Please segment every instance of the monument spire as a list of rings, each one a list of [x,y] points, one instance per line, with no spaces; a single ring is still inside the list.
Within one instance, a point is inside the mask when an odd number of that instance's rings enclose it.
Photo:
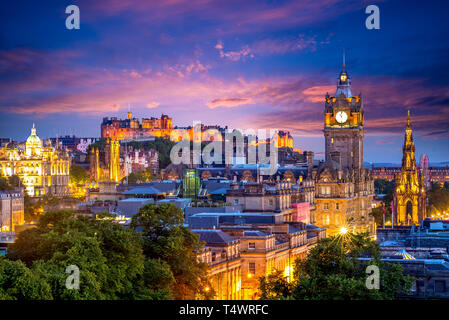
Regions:
[[[410,110],[408,110],[407,117],[406,132],[403,147],[403,152],[401,170],[396,177],[395,186],[395,191],[393,199],[396,213],[396,222],[402,225],[419,224],[426,216],[426,196],[419,170],[416,165],[415,150],[415,146],[413,140],[410,116]]]
[[[407,128],[411,128],[410,117],[410,110],[408,110],[407,119]]]

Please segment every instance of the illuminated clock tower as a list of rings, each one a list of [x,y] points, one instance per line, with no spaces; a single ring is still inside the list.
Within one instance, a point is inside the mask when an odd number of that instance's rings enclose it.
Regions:
[[[326,161],[333,160],[339,162],[342,167],[353,169],[359,169],[363,168],[363,137],[364,133],[363,124],[363,107],[361,95],[355,97],[352,93],[350,76],[346,70],[345,64],[343,61],[343,67],[338,79],[337,89],[334,98],[326,94],[324,118],[325,153]]]
[[[373,236],[375,235],[375,224],[374,217],[370,216],[374,193],[374,182],[369,169],[363,167],[363,141],[364,131],[363,124],[364,116],[361,95],[356,96],[352,93],[350,77],[343,62],[343,67],[338,79],[336,92],[333,97],[326,93],[324,116],[325,160],[312,170],[312,174],[315,178],[315,196],[316,208],[315,215],[316,225],[326,228],[326,234],[330,236],[349,232],[366,232]]]

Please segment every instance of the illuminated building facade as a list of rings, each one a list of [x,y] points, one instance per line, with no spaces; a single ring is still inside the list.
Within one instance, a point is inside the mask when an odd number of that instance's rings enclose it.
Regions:
[[[369,170],[363,167],[364,114],[361,93],[357,96],[353,95],[351,85],[351,80],[343,62],[343,68],[338,79],[337,89],[334,98],[326,94],[324,117],[325,159],[312,174],[315,179],[316,224],[322,227],[326,227],[329,235],[337,234],[344,227],[349,228],[356,232],[368,232],[374,236],[375,232],[374,218],[369,215],[372,207],[374,192],[374,182]]]
[[[132,147],[128,147],[125,153],[125,163],[127,164],[129,172],[141,172],[147,170],[149,167],[154,175],[159,175],[159,161],[158,152],[153,149],[147,151],[138,149],[133,149]]]
[[[395,180],[395,191],[393,200],[394,206],[396,223],[403,225],[419,224],[426,216],[426,195],[424,179],[417,168],[415,156],[415,147],[412,134],[412,130],[410,120],[410,112],[408,112],[405,137],[404,139],[403,152],[401,171],[397,176]]]
[[[211,289],[215,292],[215,300],[238,300],[242,299],[241,280],[241,270],[240,241],[219,230],[213,229],[206,229],[202,230],[191,230],[200,236],[200,241],[204,241],[206,245],[199,257],[200,261],[209,264],[208,275],[208,279],[212,287]]]
[[[381,179],[389,181],[394,181],[395,178],[398,173],[400,173],[401,169],[400,167],[387,167],[383,166],[379,167],[374,167],[376,166],[372,165],[371,172],[373,179]]]
[[[428,177],[427,181],[431,183],[438,183],[442,185],[446,182],[449,182],[449,166],[440,167],[434,166],[430,166],[426,169],[420,164],[419,170],[427,172]],[[401,172],[401,167],[376,167],[372,166],[372,175],[374,179],[382,179],[390,181],[394,181],[395,177]],[[425,183],[426,185],[426,178]]]
[[[98,183],[100,181],[108,181],[117,183],[125,177],[126,167],[125,169],[125,164],[120,162],[120,144],[118,139],[107,139],[106,146],[102,149],[95,147],[91,149],[89,157],[90,165],[90,173],[91,179]]]
[[[32,197],[37,197],[50,194],[57,196],[67,195],[69,192],[69,180],[70,158],[67,152],[55,148],[50,145],[44,146],[42,140],[37,136],[34,124],[30,135],[25,144],[25,148],[16,147],[10,148],[6,146],[0,149],[0,169],[3,176],[10,176],[15,175],[19,176],[28,195]]]
[[[287,181],[279,181],[275,183],[261,183],[249,182],[240,187],[238,183],[234,182],[230,185],[230,189],[227,190],[226,197],[226,201],[234,205],[241,205],[244,212],[282,212],[285,216],[285,221],[291,221],[292,207],[291,201],[292,189],[291,183]]]
[[[11,191],[1,192],[0,190],[0,232],[15,231],[15,226],[20,225],[24,223],[24,196],[22,192],[18,191]]]
[[[135,139],[152,136],[161,137],[170,137],[173,127],[172,119],[166,115],[162,114],[160,119],[152,117],[149,119],[143,118],[141,122],[137,118],[133,118],[132,113],[128,111],[127,115],[127,119],[118,119],[114,117],[110,118],[103,118],[103,121],[101,125],[101,137],[121,140],[126,139]]]
[[[257,299],[260,293],[259,288],[259,278],[270,274],[276,270],[283,271],[284,276],[289,280],[293,272],[294,261],[298,258],[304,258],[307,251],[307,236],[305,231],[298,231],[297,234],[290,234],[291,242],[277,240],[274,234],[269,234],[262,231],[254,230],[246,230],[240,238],[241,245],[242,267],[242,281],[243,299],[248,300]]]
[[[308,237],[308,231],[285,224],[274,227],[275,234],[267,230],[263,231],[255,229],[245,230],[245,226],[224,226],[223,230],[213,229],[195,229],[191,231],[200,235],[200,240],[207,244],[199,256],[201,261],[209,264],[208,277],[217,300],[256,300],[260,295],[259,278],[270,274],[277,270],[282,271],[289,282],[294,273],[294,264],[296,259],[304,259],[311,248],[321,239],[325,237],[325,231],[321,230],[312,236]],[[262,228],[270,228],[270,226],[262,226]]]
[[[288,131],[279,131],[278,134],[277,147],[279,148],[284,148],[282,147],[294,149],[293,148],[293,138]]]
[[[304,229],[304,224],[286,223],[279,224],[256,224],[234,225],[223,225],[219,228],[231,236],[240,240],[241,272],[241,279],[242,299],[247,300],[254,300],[258,299],[260,295],[259,280],[260,276],[267,276],[275,271],[282,271],[284,276],[290,281],[293,275],[295,262],[298,259],[304,259],[311,248],[316,245],[317,241],[325,237],[326,233],[324,229],[316,228],[317,231],[312,233]]]
[[[217,213],[197,213],[188,217],[187,222],[195,233],[205,232],[209,234],[214,233],[227,234],[226,238],[239,241],[239,245],[221,252],[220,257],[232,257],[240,259],[239,265],[240,275],[233,278],[239,286],[241,299],[254,300],[260,296],[259,280],[260,276],[266,276],[276,271],[282,271],[289,282],[294,272],[294,267],[296,259],[304,259],[311,248],[315,246],[319,240],[326,237],[326,229],[299,222],[286,221],[287,217],[281,213],[247,213],[219,212]],[[211,253],[208,258],[206,254],[202,259],[210,265],[211,274],[214,267],[215,256]],[[234,299],[219,292],[221,290],[229,290],[223,287],[214,286],[216,279],[211,281],[216,291],[217,297]],[[211,247],[212,241],[203,237],[199,240],[205,241],[207,247]],[[225,271],[226,266],[222,265]],[[228,266],[235,265],[229,263]]]
[[[201,181],[197,170],[195,169],[184,169],[183,176],[182,184],[183,188],[183,198],[186,198],[197,199],[199,191],[201,187]]]

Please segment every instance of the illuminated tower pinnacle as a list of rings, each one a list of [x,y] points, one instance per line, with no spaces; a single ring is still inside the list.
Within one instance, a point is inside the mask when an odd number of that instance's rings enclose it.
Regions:
[[[396,178],[394,199],[397,223],[404,225],[417,224],[425,218],[426,214],[426,200],[425,189],[423,185],[423,180],[418,171],[416,163],[415,152],[415,147],[413,139],[410,117],[410,112],[408,110],[406,126],[406,131],[404,139],[403,152],[401,171]]]
[[[347,98],[351,98],[353,95],[351,87],[351,80],[349,75],[346,69],[345,57],[345,53],[344,51],[343,56],[342,70],[340,73],[338,79],[337,89],[334,97],[338,97],[341,93],[342,94]]]

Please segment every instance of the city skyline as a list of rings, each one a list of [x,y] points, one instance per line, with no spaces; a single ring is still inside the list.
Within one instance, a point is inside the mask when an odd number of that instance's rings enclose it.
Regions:
[[[405,1],[377,1],[381,14],[381,30],[367,30],[364,23],[366,3],[358,1],[318,1],[240,4],[229,2],[225,4],[179,0],[166,4],[134,3],[127,1],[95,2],[75,1],[81,12],[81,30],[65,29],[65,4],[52,7],[43,3],[33,12],[25,10],[30,2],[11,5],[0,13],[1,29],[0,100],[1,136],[24,141],[34,121],[41,137],[71,134],[83,137],[100,135],[100,124],[103,117],[124,117],[129,107],[135,116],[141,118],[167,114],[172,117],[174,125],[189,126],[194,120],[236,128],[273,128],[289,130],[294,138],[294,147],[324,153],[323,124],[324,94],[334,95],[343,53],[346,49],[346,63],[355,95],[362,91],[366,122],[365,161],[400,163],[407,112],[410,108],[417,155],[428,154],[431,162],[443,162],[449,160],[449,82],[446,77],[448,44],[442,41],[448,23],[444,18],[444,10],[436,11],[431,7],[418,7],[410,3],[407,11],[400,10]],[[448,7],[447,3],[435,1],[442,7]]]

